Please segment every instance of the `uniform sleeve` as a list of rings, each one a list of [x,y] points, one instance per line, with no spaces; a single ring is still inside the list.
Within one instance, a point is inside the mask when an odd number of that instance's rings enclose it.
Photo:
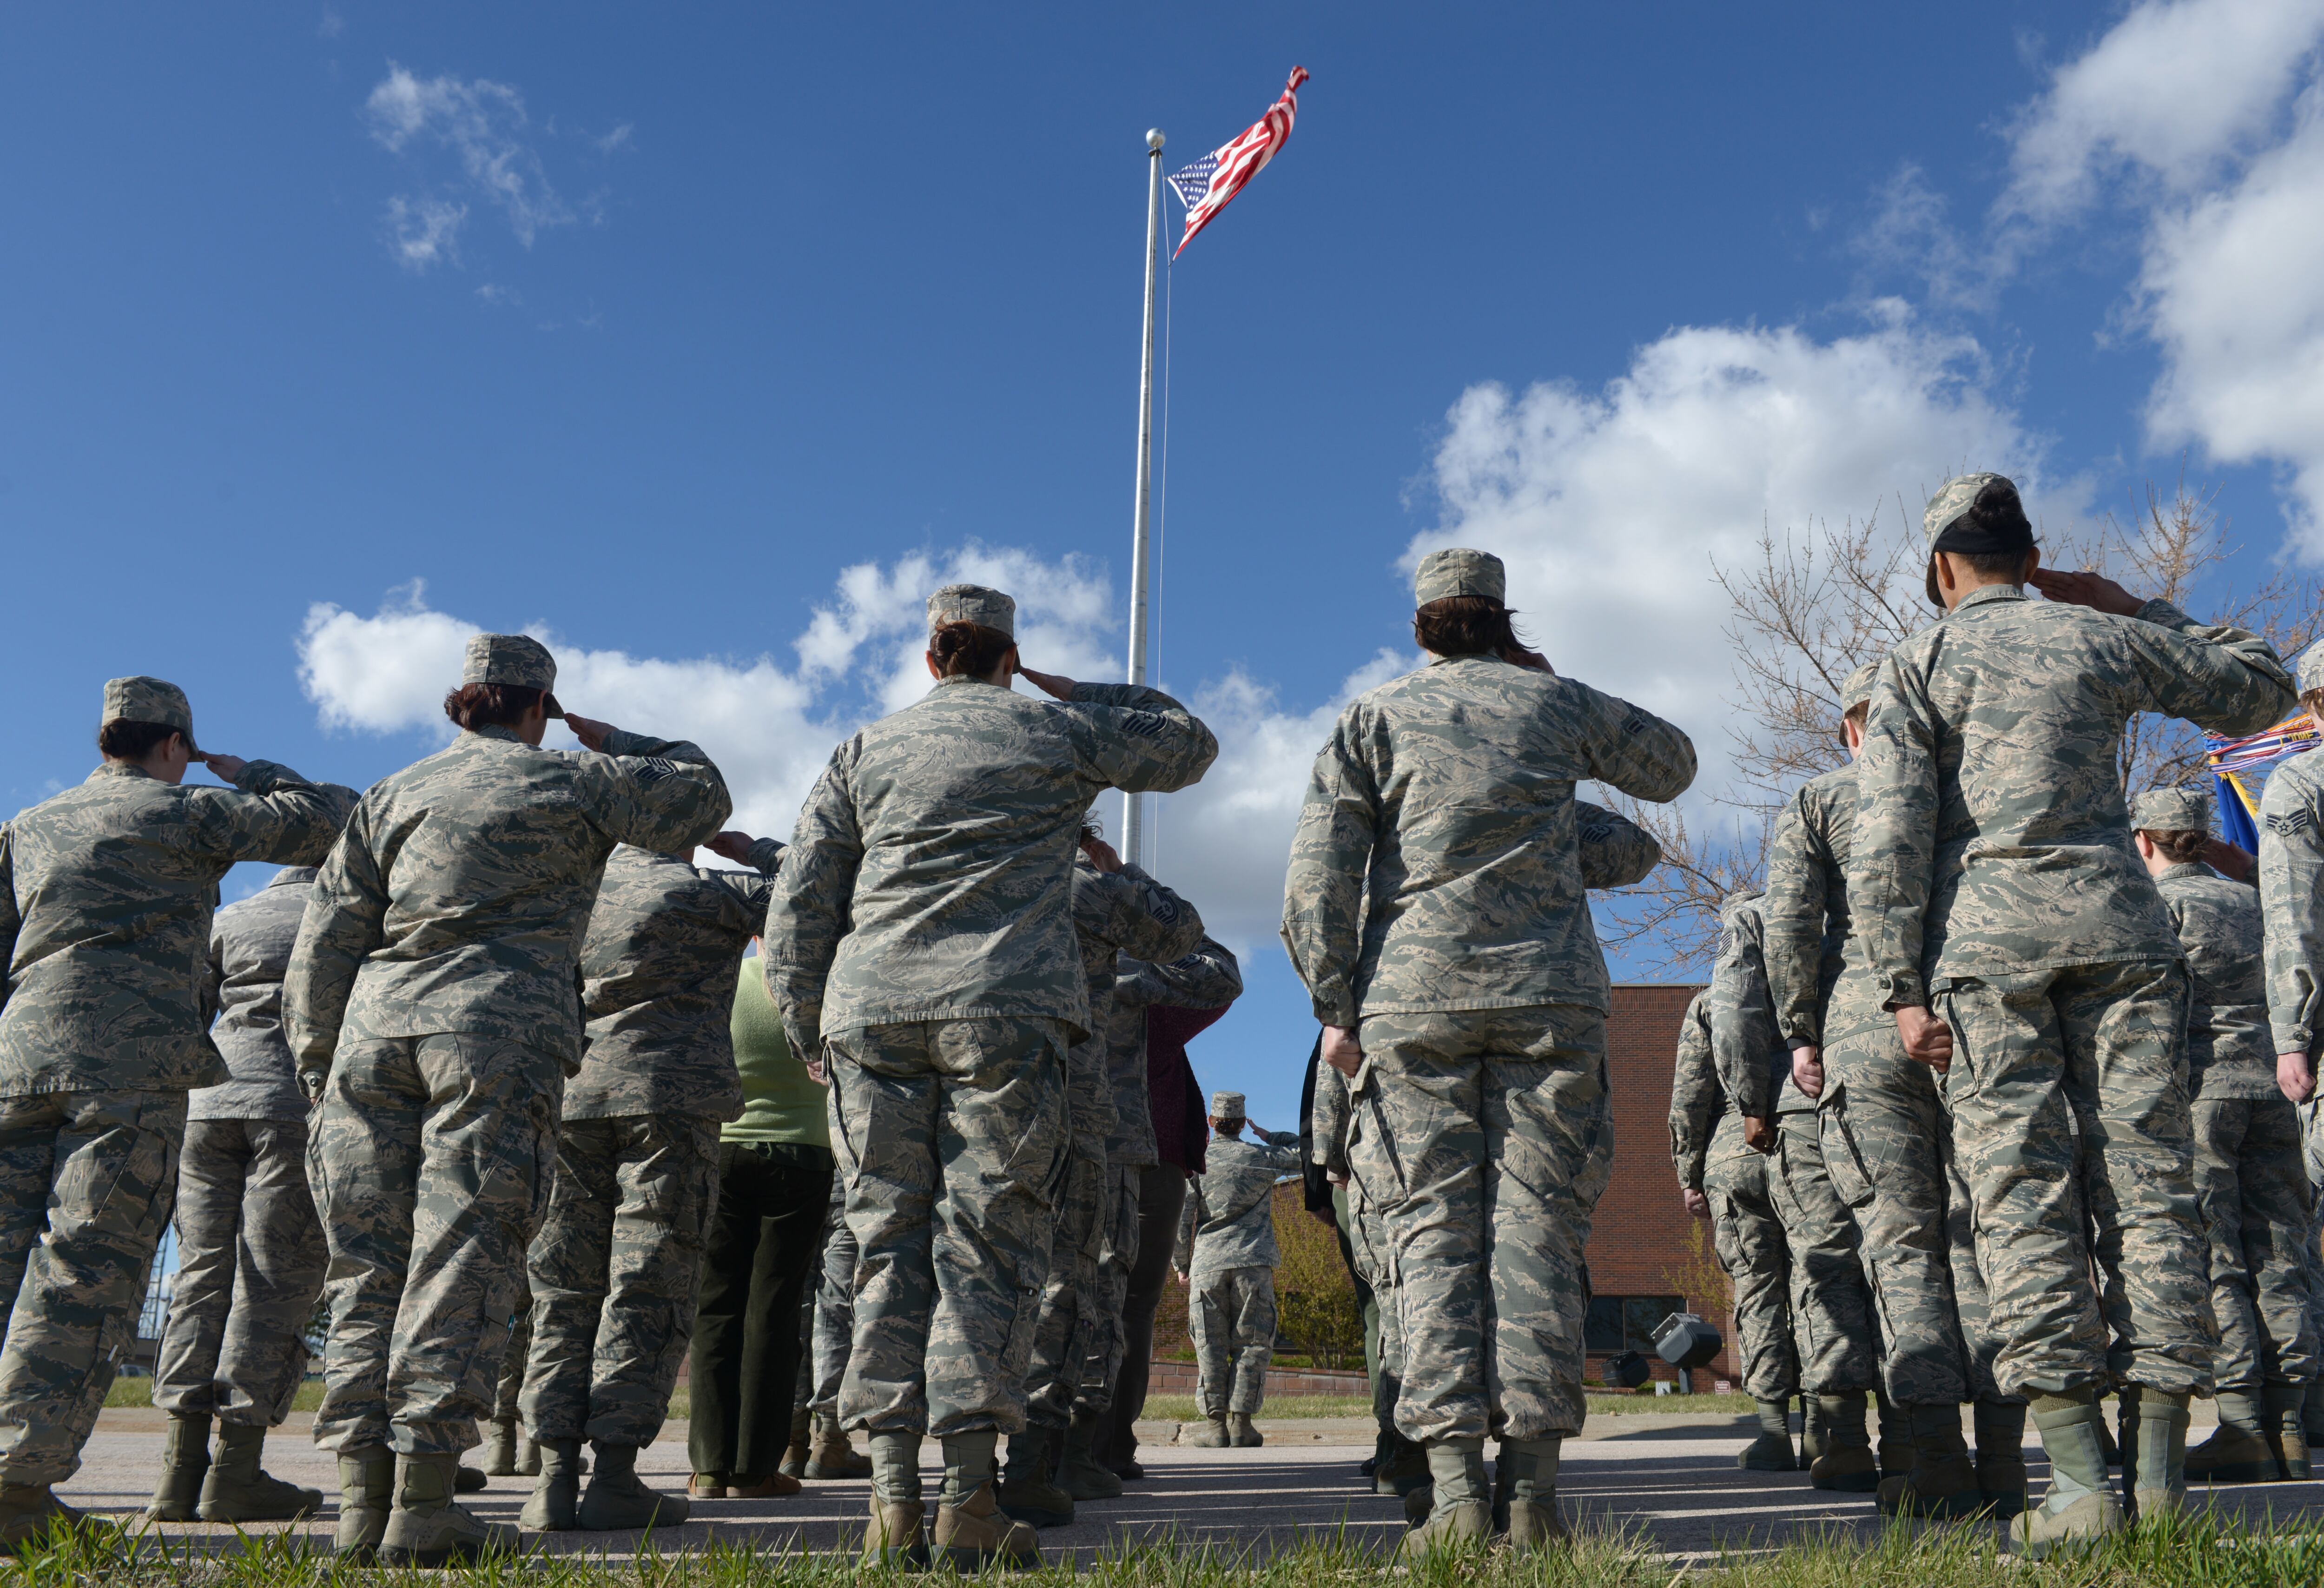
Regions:
[[[1298,1174],[1302,1168],[1299,1134],[1295,1131],[1265,1132],[1264,1143],[1260,1146],[1261,1161],[1277,1177]]]
[[[1865,741],[1858,761],[1858,801],[1848,891],[1852,928],[1864,945],[1885,1006],[1926,1006],[1928,997],[1922,972],[1925,915],[1931,894],[1938,798],[1937,737],[1932,710],[1917,677],[1908,678],[1894,654],[1883,663],[1870,702]]]
[[[13,967],[17,939],[22,928],[22,917],[14,892],[13,872],[13,827],[8,824],[0,822],[0,1008],[5,1008],[13,989]]]
[[[1646,831],[1617,813],[1590,802],[1575,800],[1578,858],[1585,889],[1609,889],[1625,887],[1643,881],[1662,859],[1661,845]]]
[[[1205,942],[1203,921],[1192,905],[1136,866],[1127,864],[1114,873],[1097,872],[1095,887],[1074,891],[1077,919],[1085,892],[1095,916],[1088,929],[1100,939],[1112,943],[1120,952],[1143,961],[1167,963],[1194,953]]]
[[[1310,1160],[1333,1175],[1346,1177],[1350,1171],[1346,1150],[1351,1106],[1346,1076],[1332,1066],[1317,1062],[1314,1102],[1310,1115]]]
[[[339,785],[312,783],[279,763],[256,760],[246,762],[233,791],[206,789],[196,789],[201,826],[214,853],[221,859],[290,865],[316,865],[328,852],[359,799],[354,790]]]
[[[1316,1020],[1327,1027],[1353,1028],[1360,1019],[1354,979],[1360,950],[1360,933],[1366,880],[1381,817],[1377,782],[1358,749],[1353,706],[1336,724],[1332,739],[1316,757],[1293,839],[1286,879],[1281,937],[1293,966],[1308,989]]]
[[[1173,1267],[1182,1273],[1191,1270],[1195,1230],[1202,1218],[1202,1179],[1198,1177],[1193,1180],[1184,1199],[1173,1251]]]
[[[2324,803],[2302,758],[2269,777],[2261,799],[2257,865],[2264,927],[2266,1002],[2274,1051],[2315,1053],[2319,1010],[2318,966],[2324,964]]]
[[[731,799],[722,774],[699,748],[689,742],[662,740],[614,728],[607,734],[603,752],[582,754],[582,775],[575,780],[590,817],[602,831],[618,842],[662,854],[692,848],[717,833],[732,811]]]
[[[1138,962],[1136,968],[1117,976],[1116,1001],[1136,1007],[1160,1006],[1197,1010],[1222,1010],[1241,996],[1244,985],[1236,956],[1223,945],[1205,936],[1194,950],[1166,964]]]
[[[1215,759],[1219,744],[1208,727],[1168,695],[1142,685],[1076,684],[1070,705],[1081,725],[1079,742],[1086,775],[1099,786],[1131,791],[1172,791],[1196,782]]]
[[[1685,1012],[1677,1048],[1669,1121],[1674,1166],[1682,1189],[1702,1190],[1709,1149],[1723,1104],[1703,1014],[1704,994],[1699,992]]]
[[[284,982],[282,1002],[284,1028],[303,1086],[314,1097],[331,1064],[356,974],[368,955],[384,941],[383,922],[390,900],[373,845],[368,809],[360,806],[321,867],[309,892]]]
[[[2260,637],[2231,625],[2200,625],[2168,601],[2146,602],[2136,619],[2118,625],[2139,656],[2147,698],[2140,707],[2183,718],[2214,733],[2235,735],[2260,733],[2299,709],[2293,679],[2272,647]]]
[[[808,1063],[820,1054],[820,1020],[825,983],[842,939],[851,928],[854,887],[863,852],[851,791],[852,741],[836,751],[803,808],[775,883],[761,940],[766,978],[794,1054]]]
[[[1769,1119],[1775,1112],[1776,1078],[1771,1067],[1771,1057],[1781,1048],[1766,982],[1762,944],[1749,923],[1731,915],[1722,929],[1720,950],[1707,1004],[1713,1065],[1722,1091],[1746,1117]]]
[[[225,940],[215,916],[198,990],[198,1002],[200,1020],[205,1029],[215,1021],[222,1009],[222,990],[224,976]]]
[[[757,935],[773,899],[773,882],[785,846],[770,837],[755,840],[747,854],[747,863],[753,869],[749,872],[698,867],[694,868],[698,877],[731,893],[740,913],[747,919],[752,935]]]
[[[1674,725],[1623,700],[1572,680],[1563,680],[1571,693],[1566,701],[1580,707],[1583,742],[1592,778],[1634,798],[1658,803],[1674,799],[1692,784],[1697,770],[1696,753],[1688,736]]]
[[[1769,850],[1765,896],[1761,902],[1766,940],[1766,974],[1779,1032],[1788,1043],[1814,1045],[1821,1042],[1819,1014],[1829,854],[1806,817],[1803,795],[1794,793],[1778,820]]]

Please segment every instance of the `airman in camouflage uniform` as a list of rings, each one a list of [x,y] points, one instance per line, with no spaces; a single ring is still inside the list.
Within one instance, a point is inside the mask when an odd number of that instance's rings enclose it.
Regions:
[[[51,1491],[72,1473],[130,1339],[149,1267],[171,1209],[190,1090],[227,1080],[199,994],[219,880],[240,860],[309,865],[322,857],[354,798],[351,789],[309,782],[280,764],[198,752],[185,694],[158,679],[133,677],[106,683],[99,744],[114,746],[90,778],[0,826],[0,1304],[13,1303],[0,1354],[0,1545],[13,1545],[73,1514]],[[182,786],[189,760],[200,759],[233,789]]]
[[[1714,1054],[1712,1015],[1715,988],[1705,988],[1691,1001],[1681,1025],[1669,1117],[1674,1164],[1688,1211],[1711,1221],[1714,1251],[1733,1288],[1732,1308],[1744,1391],[1758,1402],[1761,1433],[1738,1457],[1746,1470],[1794,1471],[1798,1465],[1788,1426],[1789,1399],[1800,1390],[1800,1374],[1792,1310],[1791,1254],[1772,1190],[1770,1157],[1745,1143],[1743,1118],[1722,1087]]]
[[[315,884],[284,990],[285,1021],[304,1085],[318,1099],[308,1167],[330,1245],[330,1337],[316,1440],[340,1456],[342,1550],[429,1565],[515,1544],[514,1529],[487,1527],[453,1501],[457,1459],[492,1408],[527,1248],[539,1226],[553,1181],[560,1093],[583,1063],[580,951],[606,861],[618,843],[670,852],[707,839],[731,808],[722,776],[693,743],[650,738],[562,713],[554,695],[555,664],[544,647],[522,635],[478,635],[468,642],[461,692],[447,701],[480,725],[367,791]],[[561,715],[596,754],[547,750],[538,743],[548,716]]]
[[[204,1009],[220,1013],[211,1033],[233,1078],[190,1094],[177,1196],[178,1276],[155,1367],[152,1403],[171,1414],[161,1475],[147,1515],[156,1520],[253,1521],[291,1518],[320,1510],[321,1493],[272,1479],[258,1466],[265,1431],[286,1416],[309,1355],[303,1336],[321,1287],[327,1253],[305,1175],[307,1107],[281,1027],[281,986],[316,868],[287,866],[256,894],[218,911],[213,921],[203,993]],[[204,1445],[213,1415],[222,1422],[219,1458],[212,1464]]]
[[[1204,939],[1200,916],[1184,900],[1136,866],[1124,864],[1093,831],[1085,829],[1073,872],[1073,918],[1091,1015],[1091,1034],[1070,1048],[1067,1057],[1068,1138],[1065,1180],[1028,1376],[1027,1429],[1011,1436],[998,1498],[1004,1511],[1040,1528],[1070,1522],[1074,1500],[1118,1497],[1121,1482],[1095,1463],[1092,1445],[1103,1393],[1087,1382],[1093,1344],[1102,1337],[1099,1261],[1114,1212],[1116,1184],[1111,1173],[1106,1149],[1118,1126],[1107,1048],[1118,957],[1123,953],[1167,959],[1190,951]]]
[[[1773,834],[1763,905],[1769,989],[1791,1059],[1795,1094],[1815,1097],[1820,1143],[1832,1186],[1852,1214],[1880,1327],[1882,1382],[1909,1441],[1911,1471],[1889,1473],[1879,1501],[1884,1511],[1943,1519],[1992,1508],[2012,1516],[2024,1508],[2024,1402],[2002,1396],[1991,1374],[1996,1343],[1987,1330],[1965,1188],[1954,1171],[1942,1100],[1932,1071],[1906,1058],[1892,1017],[1879,1007],[1862,944],[1850,937],[1846,881],[1858,804],[1856,755],[1879,664],[1867,662],[1844,680],[1840,702],[1850,762],[1812,780],[1787,801]],[[1961,1437],[1958,1406],[1974,1399],[1978,1447],[1974,1463]]]
[[[1358,1127],[1351,1163],[1386,1212],[1400,1288],[1406,1363],[1397,1427],[1428,1445],[1436,1510],[1406,1543],[1416,1552],[1489,1535],[1493,1506],[1484,1489],[1482,1440],[1498,1433],[1513,1475],[1511,1540],[1530,1546],[1563,1536],[1554,1490],[1560,1440],[1582,1427],[1586,1239],[1613,1151],[1603,1057],[1608,986],[1578,868],[1574,782],[1592,778],[1641,799],[1671,799],[1692,782],[1696,762],[1684,734],[1637,707],[1557,675],[1508,635],[1499,559],[1450,549],[1424,559],[1416,580],[1416,628],[1501,632],[1489,650],[1448,656],[1368,693],[1345,709],[1315,764],[1289,859],[1283,937],[1325,1030],[1324,1057],[1355,1076]]]
[[[2324,1022],[2319,1020],[2319,990],[2324,984],[2324,751],[2310,751],[2276,767],[2267,779],[2260,802],[2257,868],[2264,920],[2265,999],[2279,1086],[2300,1108],[2304,1122],[2306,1159],[2317,1213],[2301,1251],[2310,1269],[2312,1328],[2324,1343],[2324,1259],[2317,1255],[2324,1232],[2324,1126],[2315,1097],[2316,1056],[2324,1042]],[[2300,658],[2296,680],[2300,699],[2311,720],[2324,726],[2324,643],[2310,646]],[[2304,1403],[2310,1444],[2324,1443],[2324,1377],[2311,1378]]]
[[[1275,1233],[1272,1193],[1278,1177],[1299,1172],[1299,1133],[1253,1130],[1256,1140],[1244,1140],[1245,1099],[1240,1092],[1214,1092],[1209,1115],[1213,1130],[1204,1171],[1194,1178],[1182,1214],[1173,1263],[1187,1280],[1190,1330],[1198,1360],[1198,1403],[1208,1426],[1185,1440],[1194,1447],[1259,1446],[1263,1441],[1250,1421],[1263,1403],[1266,1371],[1274,1348],[1277,1316],[1273,1272],[1281,1259]]]
[[[683,1522],[689,1501],[652,1492],[634,1473],[636,1454],[659,1433],[691,1335],[705,1237],[717,1205],[719,1125],[743,1110],[730,1027],[737,963],[763,920],[782,845],[727,832],[711,840],[713,848],[753,868],[750,872],[700,869],[680,855],[622,845],[608,856],[580,956],[586,1049],[580,1071],[565,1085],[554,1190],[526,1261],[532,1302],[530,1346],[520,1409],[542,1454],[540,1481],[521,1520],[532,1529],[625,1529]],[[580,1442],[595,1445],[595,1464],[586,1497],[579,1492]]]
[[[2195,1193],[2182,1042],[2191,983],[2160,896],[2132,847],[2116,755],[2128,718],[2153,711],[2237,734],[2269,726],[2292,706],[2291,679],[2265,642],[2236,628],[2203,628],[2165,601],[2139,603],[2098,575],[2040,572],[2030,522],[2007,480],[1984,474],[1948,482],[1923,517],[1932,553],[1928,584],[1948,614],[1900,646],[1883,666],[1868,725],[1849,882],[1851,928],[1863,937],[1878,1001],[1893,1012],[1909,1056],[1945,1070],[1956,1155],[1977,1200],[1976,1233],[2005,1392],[2027,1394],[2053,1465],[2050,1494],[2017,1524],[2029,1550],[2123,1525],[2104,1463],[2096,1393],[2108,1382],[2142,1387],[2134,1504],[2169,1508],[2182,1492],[2187,1397],[2209,1391],[2215,1334]],[[2090,1167],[2114,1196],[2093,1205],[2101,1260],[2120,1289],[2094,1290],[2080,1188]],[[2012,580],[2025,571],[2050,601],[2033,603]]]
[[[2317,1341],[2310,1326],[2308,1276],[2299,1252],[2313,1213],[2297,1111],[2278,1089],[2267,1023],[2261,908],[2251,858],[2211,840],[2211,798],[2204,789],[2181,787],[2143,793],[2131,804],[2135,842],[2186,953],[2193,983],[2186,1046],[2194,1135],[2196,1187],[2209,1242],[2211,1293],[2221,1337],[2215,1362],[2219,1431],[2187,1454],[2187,1476],[2216,1482],[2264,1482],[2308,1473],[2301,1415],[2306,1382],[2319,1366]],[[2251,880],[2230,880],[2196,856],[2208,855]]]
[[[1866,1426],[1866,1394],[1876,1380],[1877,1362],[1869,1297],[1854,1222],[1826,1170],[1813,1100],[1795,1085],[1769,988],[1759,892],[1732,896],[1722,911],[1720,950],[1707,1003],[1714,1057],[1722,1088],[1743,1118],[1747,1145],[1773,1155],[1766,1185],[1788,1248],[1791,1312],[1803,1393],[1813,1398],[1825,1448],[1812,1451],[1811,1478],[1815,1487],[1861,1491],[1877,1488],[1878,1478]],[[1771,1434],[1775,1426],[1763,1405],[1763,1425]]]
[[[1001,1521],[991,1487],[996,1436],[1023,1427],[1025,1376],[1065,1167],[1066,1050],[1093,1029],[1072,924],[1072,863],[1083,811],[1102,789],[1173,790],[1196,780],[1217,753],[1212,734],[1168,696],[1140,686],[1079,684],[1022,669],[1013,645],[1014,602],[998,591],[954,585],[929,598],[931,691],[840,745],[803,808],[762,940],[768,977],[795,1053],[827,1063],[833,1094],[835,1152],[849,1186],[847,1215],[859,1243],[855,1336],[842,1399],[842,1422],[871,1432],[875,1483],[866,1556],[920,1557],[918,1445],[928,1432],[944,1440],[946,1474],[933,1533],[935,1547],[960,1565],[1038,1557],[1028,1527]],[[1022,673],[1055,702],[1013,693],[1011,673]]]

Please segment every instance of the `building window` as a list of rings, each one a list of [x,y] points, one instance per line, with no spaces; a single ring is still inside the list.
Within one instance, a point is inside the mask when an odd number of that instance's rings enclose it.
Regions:
[[[1655,1327],[1672,1314],[1685,1311],[1684,1298],[1674,1296],[1647,1297],[1598,1297],[1591,1299],[1585,1325],[1585,1350],[1592,1353],[1609,1353],[1628,1350],[1650,1353],[1654,1348],[1652,1335]]]

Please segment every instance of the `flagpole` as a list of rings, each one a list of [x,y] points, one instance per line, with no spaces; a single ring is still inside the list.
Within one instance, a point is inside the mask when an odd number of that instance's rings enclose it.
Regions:
[[[1149,162],[1148,210],[1134,518],[1128,682],[1139,686],[1147,683],[1148,640],[1148,574],[1157,281],[1162,237],[1162,152],[1165,137],[1158,128],[1147,133]],[[1125,790],[1122,857],[1132,863],[1144,863],[1142,796]]]

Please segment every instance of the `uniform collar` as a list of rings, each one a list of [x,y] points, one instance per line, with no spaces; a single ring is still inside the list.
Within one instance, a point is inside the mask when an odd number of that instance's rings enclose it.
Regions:
[[[2155,875],[2155,881],[2160,882],[2195,877],[2208,877],[2213,874],[2211,868],[2200,863],[2182,863],[2173,864]]]
[[[1489,652],[1473,652],[1447,656],[1432,655],[1427,665],[1433,667],[1452,663],[1469,662],[1481,662],[1500,665],[1509,665],[1503,658]]]
[[[493,724],[466,730],[478,737],[512,743],[522,743],[512,729],[503,725]]]
[[[1949,615],[1958,615],[1974,606],[1997,601],[2024,601],[2027,598],[2021,587],[2006,585],[1982,586],[1964,596]]]
[[[934,688],[939,689],[948,686],[970,684],[983,684],[989,687],[1001,687],[991,685],[990,680],[971,674],[948,675],[935,680]]]
[[[142,768],[127,762],[103,761],[86,780],[93,782],[98,779],[109,777],[135,778],[159,781]]]

